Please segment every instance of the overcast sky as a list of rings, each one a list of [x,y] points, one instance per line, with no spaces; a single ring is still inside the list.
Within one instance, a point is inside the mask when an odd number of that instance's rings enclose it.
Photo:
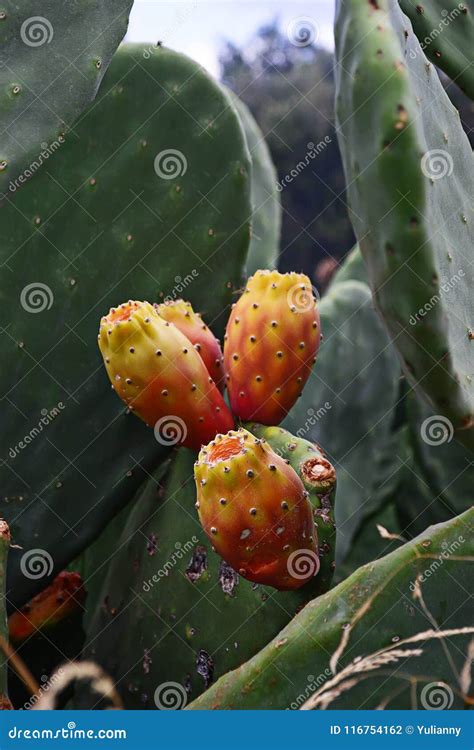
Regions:
[[[333,24],[334,0],[309,0],[305,2],[297,0],[226,0],[171,0],[134,0],[126,41],[155,43],[159,40],[169,47],[183,52],[198,61],[214,75],[218,74],[218,53],[227,39],[243,47],[257,28],[277,17],[283,31],[294,29],[300,19],[309,19],[310,26],[315,30],[318,43],[329,49],[333,49]]]

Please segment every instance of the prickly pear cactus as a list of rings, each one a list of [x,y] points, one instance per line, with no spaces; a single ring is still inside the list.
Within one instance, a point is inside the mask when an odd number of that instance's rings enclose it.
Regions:
[[[474,75],[472,63],[472,53],[474,42],[474,2],[467,0],[461,3],[456,0],[424,0],[420,3],[415,0],[399,0],[401,8],[411,21],[413,29],[419,40],[423,51],[433,64],[442,69],[470,98],[474,100]]]
[[[1,356],[11,363],[1,374],[5,408],[3,440],[6,447],[1,472],[2,493],[0,511],[12,525],[13,540],[24,548],[12,550],[10,585],[15,606],[25,603],[46,581],[23,576],[18,565],[23,554],[38,548],[51,577],[82,551],[127,501],[167,449],[112,393],[95,340],[100,317],[111,307],[134,295],[151,302],[185,295],[219,334],[223,327],[218,321],[240,283],[249,242],[250,206],[249,156],[239,119],[222,89],[192,60],[163,48],[144,60],[141,47],[123,47],[114,58],[97,101],[76,126],[77,138],[70,137],[48,166],[19,191],[14,204],[2,208],[2,305],[8,312],[1,341]]]
[[[366,285],[356,280],[333,285],[319,304],[323,337],[316,364],[301,396],[282,425],[299,437],[322,445],[327,456],[336,469],[338,483],[336,521],[339,531],[337,541],[337,569],[350,549],[352,538],[366,516],[373,512],[378,501],[378,489],[398,464],[390,439],[399,391],[400,370],[396,356],[389,344],[385,330],[373,309],[370,291]]]
[[[84,583],[88,591],[86,621],[88,641],[85,648],[85,656],[99,662],[118,682],[118,688],[128,708],[161,708],[162,691],[170,683],[178,683],[182,704],[199,694],[222,674],[236,667],[258,651],[291,619],[301,606],[320,592],[318,576],[297,591],[279,592],[269,586],[255,585],[243,578],[216,554],[201,526],[195,509],[196,495],[193,473],[195,454],[180,448],[168,474],[158,484],[153,477],[136,499],[130,517],[111,524],[117,533],[107,531],[86,553],[83,571]],[[123,642],[124,648],[117,651],[116,642]],[[96,584],[101,581],[100,592]]]
[[[298,709],[310,699],[319,701],[307,707],[319,708],[328,706],[335,709],[416,708],[411,702],[415,690],[418,701],[425,695],[423,707],[430,707],[426,686],[439,681],[448,686],[447,703],[454,708],[464,708],[463,684],[455,679],[466,662],[467,647],[473,632],[470,608],[464,588],[455,582],[472,576],[474,511],[470,510],[444,524],[428,528],[423,534],[385,557],[361,568],[331,591],[309,603],[262,651],[240,668],[225,675],[188,708],[197,710],[220,709]],[[398,675],[390,676],[386,672],[395,670],[403,662],[405,690]],[[391,659],[378,661],[372,658],[382,649],[391,654]],[[404,641],[420,633],[427,634],[411,643]],[[436,575],[425,574],[431,567],[436,569]],[[448,629],[448,639],[439,633]],[[335,692],[322,693],[333,686]]]
[[[316,582],[322,591],[329,589],[334,574],[335,562],[336,527],[335,523],[336,475],[335,469],[328,460],[320,446],[293,435],[280,427],[268,427],[254,423],[245,426],[256,437],[265,439],[276,453],[289,462],[290,466],[296,471],[309,495],[317,530],[319,569]]]
[[[21,4],[8,2],[0,7],[0,125],[2,136],[0,151],[0,193],[7,201],[63,146],[65,133],[72,130],[71,139],[79,138],[74,126],[75,120],[94,98],[113,55],[126,32],[132,0],[101,0],[97,2],[63,2],[59,0],[43,0],[40,5],[32,0],[22,0]]]
[[[277,184],[277,173],[264,135],[260,129],[248,107],[234,94],[230,92],[233,103],[237,110],[243,126],[252,162],[251,192],[253,209],[252,228],[252,235],[246,267],[246,275],[251,275],[261,268],[272,269],[276,267],[280,243],[281,221],[281,204]]]
[[[471,197],[474,192],[473,155],[458,115],[444,91],[433,65],[426,60],[409,22],[395,3],[384,0],[374,3],[362,0],[338,2],[336,29],[337,58],[345,64],[336,66],[337,106],[341,146],[355,231],[367,266],[376,305],[383,318],[411,385],[429,400],[435,410],[449,419],[458,432],[458,439],[474,448],[474,295],[474,269],[471,256],[474,239],[474,216]]]

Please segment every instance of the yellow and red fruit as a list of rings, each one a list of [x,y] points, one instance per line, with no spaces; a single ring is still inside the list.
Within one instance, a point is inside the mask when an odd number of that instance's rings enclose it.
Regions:
[[[195,467],[195,478],[197,490],[197,509],[201,523],[213,546],[223,559],[244,577],[254,582],[275,587],[280,590],[299,589],[319,571],[317,532],[307,492],[296,472],[286,461],[273,451],[265,440],[256,438],[243,428],[217,437],[200,451]]]
[[[235,414],[245,421],[253,420],[265,425],[277,425],[283,420],[301,393],[311,371],[320,342],[320,323],[316,300],[308,277],[302,274],[292,273],[282,274],[277,271],[257,271],[248,281],[244,292],[233,308],[228,322],[224,345],[224,363],[231,407]]]
[[[210,376],[202,359],[189,340],[177,327],[160,317],[152,305],[146,302],[130,301],[110,310],[109,314],[101,319],[99,335],[99,345],[112,386],[129,408],[149,425],[154,427],[156,439],[166,445],[181,444],[196,450],[213,438],[217,433],[231,429],[233,425],[233,418],[218,389]]]
[[[20,610],[13,613],[9,618],[8,622],[10,639],[16,643],[22,642],[39,630],[45,630],[51,628],[68,617],[80,611],[86,596],[81,576],[75,572],[62,571],[47,588],[37,595]]]
[[[223,356],[219,341],[202,319],[201,314],[194,311],[190,303],[181,299],[177,299],[154,305],[160,317],[173,324],[188,338],[200,355],[204,362],[210,375],[222,393],[225,386]]]

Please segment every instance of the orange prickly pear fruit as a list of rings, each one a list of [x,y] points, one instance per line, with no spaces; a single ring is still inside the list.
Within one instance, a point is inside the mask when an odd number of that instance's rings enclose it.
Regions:
[[[218,340],[203,320],[200,314],[195,312],[190,303],[181,299],[155,304],[155,307],[160,317],[175,325],[190,341],[203,359],[209,373],[221,392],[223,392],[225,385],[223,361],[223,356],[220,344]]]
[[[196,450],[213,438],[217,433],[233,428],[233,417],[199,355],[189,340],[177,327],[160,317],[152,305],[146,302],[130,301],[110,310],[101,320],[98,341],[112,387],[132,411],[154,429],[157,440],[165,445],[181,444]]]
[[[62,571],[49,586],[33,598],[20,610],[13,613],[8,620],[10,639],[17,643],[24,641],[38,630],[43,630],[53,627],[60,622],[81,609],[86,595],[81,576],[75,572]]]
[[[282,590],[297,589],[311,579],[319,570],[317,533],[308,494],[295,470],[262,439],[256,438],[244,429],[218,436],[200,451],[195,467],[195,478],[197,490],[197,509],[202,526],[216,550],[226,562],[247,579]]]
[[[224,364],[231,407],[234,413],[244,421],[254,421],[267,425],[277,425],[283,420],[301,393],[310,373],[320,343],[320,323],[316,300],[308,277],[302,274],[292,273],[282,274],[277,271],[257,271],[248,281],[243,294],[233,307],[228,323],[224,343]]]

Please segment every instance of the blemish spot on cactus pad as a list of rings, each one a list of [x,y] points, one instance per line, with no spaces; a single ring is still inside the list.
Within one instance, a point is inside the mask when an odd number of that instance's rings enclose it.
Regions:
[[[200,578],[207,569],[208,565],[206,548],[202,545],[197,545],[194,550],[190,561],[185,571],[187,578],[193,583]]]
[[[214,670],[214,663],[212,658],[208,652],[202,649],[197,653],[196,664],[196,669],[198,674],[203,677],[205,688],[209,687],[213,680]]]
[[[239,583],[239,575],[234,569],[223,560],[221,560],[219,568],[219,583],[224,594],[232,596],[235,588]]]

